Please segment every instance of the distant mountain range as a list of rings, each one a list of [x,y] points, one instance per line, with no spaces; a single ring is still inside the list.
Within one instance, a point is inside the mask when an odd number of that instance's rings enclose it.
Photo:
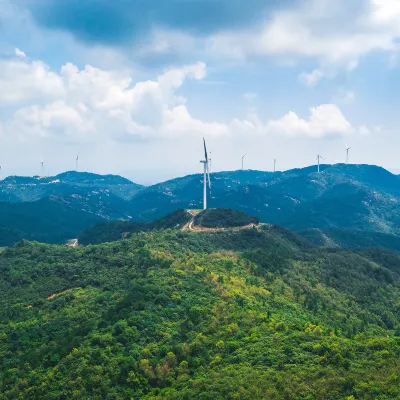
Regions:
[[[211,177],[212,191],[208,205],[212,208],[232,208],[257,216],[261,221],[284,226],[303,234],[310,240],[320,243],[346,246],[351,238],[358,237],[353,242],[358,244],[371,243],[371,232],[384,235],[384,242],[396,242],[400,229],[400,177],[380,167],[367,165],[321,165],[321,173],[317,174],[315,166],[282,172],[238,171],[213,173]],[[0,182],[0,245],[10,244],[9,238],[25,236],[40,240],[44,237],[49,241],[56,243],[78,235],[83,225],[102,221],[119,220],[148,222],[164,216],[178,209],[202,208],[202,174],[196,174],[174,179],[148,187],[141,186],[119,176],[109,175],[104,176],[86,173],[68,172],[47,178],[31,177],[9,177]],[[65,216],[69,224],[59,223],[57,238],[48,233],[49,221],[56,222],[59,215]],[[372,242],[378,245],[383,239],[378,234]],[[71,212],[71,218],[66,217]]]

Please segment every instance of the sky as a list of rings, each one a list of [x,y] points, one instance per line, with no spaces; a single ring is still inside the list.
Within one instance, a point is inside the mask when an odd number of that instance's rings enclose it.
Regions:
[[[400,172],[400,138],[398,131],[400,120],[400,0],[220,0],[0,0],[0,163],[3,175],[40,175],[40,162],[43,157],[46,176],[75,169],[75,161],[79,153],[79,171],[120,174],[140,184],[151,184],[175,177],[203,171],[200,162],[204,157],[202,138],[206,139],[214,171],[240,169],[243,154],[245,169],[271,170],[277,158],[277,168],[283,170],[315,164],[319,153],[326,163],[345,162],[346,146],[350,147],[350,162],[380,165],[394,172]]]

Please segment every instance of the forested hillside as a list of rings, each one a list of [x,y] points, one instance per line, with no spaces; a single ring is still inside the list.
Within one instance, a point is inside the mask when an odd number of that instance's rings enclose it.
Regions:
[[[167,230],[133,234],[131,238],[103,245],[71,248],[22,241],[17,247],[5,249],[0,255],[0,358],[0,399],[249,399],[349,399],[385,400],[400,398],[400,257],[385,250],[327,250],[314,248],[305,240],[282,228],[266,226],[235,232],[196,233]]]
[[[208,195],[208,208],[230,208],[257,217],[261,222],[280,225],[296,231],[313,230],[343,232],[341,243],[346,247],[352,247],[353,239],[345,231],[364,232],[365,244],[375,242],[368,239],[368,235],[375,237],[377,246],[382,242],[395,243],[400,234],[400,177],[380,167],[368,165],[337,165],[321,165],[321,173],[317,173],[316,166],[282,172],[243,171],[219,172],[211,174],[212,191]],[[10,177],[0,182],[0,198],[7,204],[13,216],[18,211],[23,219],[28,214],[35,223],[32,230],[15,229],[14,222],[0,213],[0,232],[13,231],[4,239],[0,238],[0,245],[16,243],[16,237],[57,242],[60,237],[68,239],[76,237],[82,229],[81,225],[72,225],[64,232],[61,224],[58,238],[53,237],[51,232],[45,232],[46,226],[42,221],[43,215],[38,212],[31,213],[32,204],[48,201],[61,204],[64,214],[71,213],[70,221],[74,221],[77,211],[87,214],[81,220],[92,219],[94,215],[104,222],[112,221],[135,221],[137,226],[166,216],[180,209],[200,209],[203,204],[202,174],[190,175],[147,187],[142,187],[118,176],[70,172],[51,178]],[[118,234],[125,224],[129,233],[137,230],[135,226],[119,222]],[[381,241],[376,234],[388,235],[395,240]],[[361,234],[356,243],[362,244]],[[399,250],[396,244],[390,248]],[[46,214],[49,219],[53,216]]]
[[[0,181],[0,246],[13,245],[22,239],[35,240],[51,243],[62,243],[69,239],[74,238],[85,228],[94,224],[99,221],[120,219],[129,220],[131,209],[128,201],[143,187],[119,176],[109,175],[100,175],[82,172],[69,171],[52,177],[25,177],[11,176]]]
[[[190,220],[191,216],[186,210],[178,210],[164,217],[151,222],[134,222],[122,221],[102,222],[84,229],[78,236],[79,243],[83,245],[94,244],[98,244],[115,241],[127,236],[133,233],[142,232],[158,229],[181,229]]]
[[[259,222],[258,217],[250,216],[242,212],[236,210],[223,208],[218,208],[216,209],[207,209],[200,212],[194,219],[194,224],[207,228],[228,228],[241,227],[246,226],[252,224],[258,224]]]
[[[36,201],[53,195],[58,196],[70,195],[76,192],[92,193],[94,191],[110,193],[118,197],[128,200],[143,187],[134,183],[123,177],[114,175],[101,175],[84,172],[69,171],[55,176],[47,177],[41,177],[37,176],[31,177],[10,176],[0,181],[0,201],[5,201],[12,202],[19,201],[23,202],[30,201]]]
[[[98,216],[94,215],[78,209],[72,209],[62,202],[51,200],[53,199],[44,199],[34,202],[20,203],[0,203],[0,246],[11,246],[22,239],[35,240],[43,242],[60,244],[71,238],[75,238],[77,234],[89,225],[95,224],[102,219]]]

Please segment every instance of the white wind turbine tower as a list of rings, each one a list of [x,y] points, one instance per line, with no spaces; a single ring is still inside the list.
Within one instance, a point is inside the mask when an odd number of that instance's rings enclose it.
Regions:
[[[79,152],[76,157],[76,172],[78,172],[78,168],[79,158]]]
[[[276,172],[276,165],[277,159],[274,159],[274,167],[273,172]]]
[[[42,155],[41,157],[41,162],[40,160],[41,166],[41,177],[44,177],[44,161]]]
[[[246,152],[246,154],[242,156],[242,170],[244,170],[244,159],[247,154]]]
[[[211,185],[209,167],[209,161],[206,146],[205,140],[203,137],[204,148],[205,158],[206,159],[199,162],[204,164],[204,175],[203,182],[204,186],[203,195],[203,209],[205,210],[207,207],[207,181],[208,181],[209,188],[211,193]]]
[[[318,173],[320,173],[320,159],[324,160],[324,159],[321,155],[317,155],[318,167]]]
[[[348,143],[346,146],[346,164],[350,163],[349,162],[349,150],[352,148],[350,147],[349,147]]]

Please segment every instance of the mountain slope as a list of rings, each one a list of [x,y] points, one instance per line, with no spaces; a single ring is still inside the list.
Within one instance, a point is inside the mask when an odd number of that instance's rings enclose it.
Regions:
[[[308,229],[348,229],[396,235],[400,234],[400,177],[379,167],[366,165],[322,165],[320,174],[316,173],[316,166],[282,172],[238,171],[213,173],[211,177],[212,189],[207,203],[210,208],[231,208],[257,217],[263,222],[282,225],[297,231]],[[54,178],[8,178],[0,184],[0,195],[14,201],[31,200],[47,195],[55,201],[61,202],[72,209],[96,215],[105,220],[119,220],[149,222],[167,215],[179,209],[202,209],[203,198],[202,174],[191,175],[144,188],[134,184],[120,177],[69,172]]]
[[[204,177],[199,174],[178,178],[148,187],[144,189],[131,199],[132,210],[134,218],[142,220],[150,220],[160,217],[180,208],[202,208],[203,178]],[[219,203],[217,199],[223,199],[232,191],[245,185],[257,185],[263,182],[269,181],[278,175],[278,173],[265,172],[259,171],[234,171],[230,172],[220,172],[211,174],[212,188],[212,194],[210,200],[210,207],[229,207],[229,205],[224,203]]]
[[[79,243],[83,245],[98,244],[116,241],[133,233],[164,229],[180,229],[191,219],[191,215],[186,210],[178,210],[164,217],[151,222],[140,222],[118,221],[101,222],[95,225],[88,227],[81,232],[78,237]]]
[[[71,171],[52,177],[18,177],[12,176],[0,181],[0,245],[12,245],[22,239],[45,241],[51,243],[60,243],[68,239],[76,237],[83,229],[101,220],[130,219],[131,207],[128,200],[143,187],[119,176],[109,175],[101,175]]]
[[[102,219],[95,215],[83,211],[72,209],[63,203],[49,199],[43,199],[38,201],[25,203],[0,203],[0,246],[12,245],[22,239],[34,240],[51,243],[62,243],[71,238],[75,238],[86,226],[95,224]]]
[[[164,231],[135,234],[129,239],[105,245],[72,248],[26,243],[0,253],[0,353],[3,360],[0,369],[0,400],[18,397],[31,399],[56,398],[211,399],[353,399],[380,400],[395,399],[400,396],[399,366],[400,336],[400,258],[395,254],[378,250],[360,252],[314,249],[288,231],[272,227],[234,232],[199,233]]]
[[[73,194],[77,191],[89,194],[94,191],[99,191],[112,194],[123,199],[128,200],[143,187],[119,176],[111,175],[101,175],[83,172],[70,171],[51,177],[23,177],[11,176],[6,178],[0,182],[0,201],[32,201],[39,200],[53,195],[60,196]]]
[[[365,231],[356,229],[338,228],[328,228],[322,229],[312,228],[298,231],[298,234],[305,238],[316,245],[331,248],[351,248],[355,249],[377,247],[385,248],[400,252],[400,235],[389,234],[378,232]]]

